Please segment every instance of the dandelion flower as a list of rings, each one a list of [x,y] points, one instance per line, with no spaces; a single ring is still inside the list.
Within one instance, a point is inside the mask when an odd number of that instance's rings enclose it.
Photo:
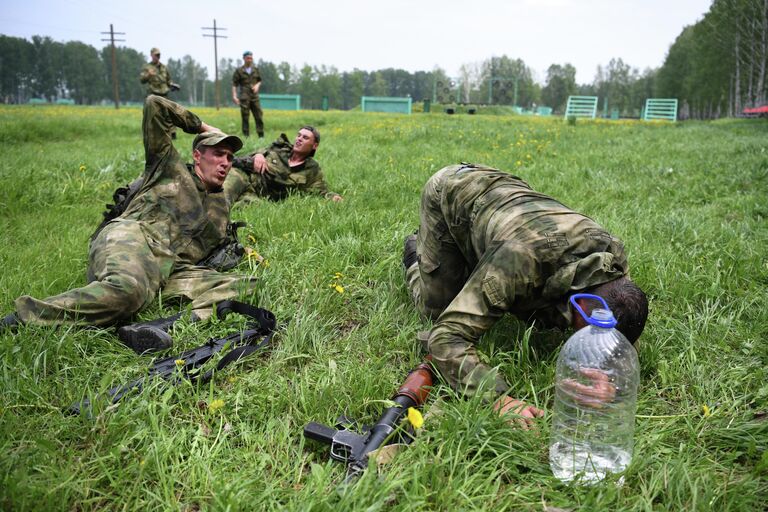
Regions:
[[[414,428],[419,429],[423,427],[424,420],[422,415],[419,410],[412,407],[409,407],[407,411],[407,416],[408,420]]]
[[[214,412],[223,408],[225,403],[222,399],[216,399],[212,401],[211,402],[208,406],[209,411]]]

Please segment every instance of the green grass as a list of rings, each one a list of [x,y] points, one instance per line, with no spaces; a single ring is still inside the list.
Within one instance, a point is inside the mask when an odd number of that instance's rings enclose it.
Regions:
[[[570,127],[561,120],[479,115],[384,115],[355,113],[267,111],[267,141],[309,122],[323,133],[318,156],[333,190],[345,195],[342,203],[297,196],[281,203],[259,202],[236,208],[232,217],[250,223],[241,233],[269,264],[256,267],[244,262],[237,270],[257,274],[261,284],[252,301],[275,312],[281,326],[272,351],[229,367],[209,385],[155,386],[114,408],[101,408],[94,418],[65,416],[61,410],[79,398],[135,377],[151,362],[122,347],[112,331],[26,327],[0,338],[0,508],[6,510],[552,510],[758,510],[768,508],[768,124],[759,120],[666,124],[580,122]],[[461,161],[481,162],[517,173],[538,189],[593,217],[626,243],[634,278],[651,297],[651,318],[638,346],[642,370],[634,459],[622,486],[570,487],[559,483],[547,469],[547,422],[536,433],[513,429],[479,401],[459,399],[439,385],[424,410],[429,414],[422,435],[389,465],[366,473],[354,486],[340,488],[344,467],[329,460],[327,448],[303,439],[302,428],[309,420],[333,424],[340,413],[369,422],[375,419],[406,373],[420,358],[415,335],[427,326],[419,320],[405,290],[400,263],[403,237],[417,227],[420,189],[428,177],[443,166]],[[3,149],[0,195],[0,314],[11,310],[17,295],[48,296],[85,283],[88,238],[114,188],[134,178],[143,168],[139,110],[77,107],[0,107],[0,139]],[[550,409],[556,347],[568,334],[530,329],[510,318],[501,322],[482,342],[483,358],[501,367],[516,395]],[[206,325],[185,324],[175,331],[177,353],[233,326],[230,320]],[[238,111],[201,109],[201,118],[227,131],[239,132]],[[141,314],[146,320],[174,310],[160,304]],[[177,145],[188,156],[191,136],[181,135]],[[344,294],[329,287],[338,271]],[[216,399],[224,402],[220,410],[207,407]],[[259,141],[248,139],[246,151]]]

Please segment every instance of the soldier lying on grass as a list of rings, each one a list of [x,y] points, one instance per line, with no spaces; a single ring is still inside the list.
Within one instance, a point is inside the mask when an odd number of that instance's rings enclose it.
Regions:
[[[0,330],[21,324],[44,325],[112,325],[127,319],[150,304],[161,290],[165,298],[178,298],[190,301],[194,319],[204,319],[211,315],[211,305],[250,291],[255,287],[255,277],[225,274],[198,264],[225,240],[229,216],[229,204],[221,187],[231,168],[234,153],[243,147],[238,137],[225,134],[201,121],[199,117],[177,104],[159,96],[149,95],[145,101],[142,124],[146,163],[141,188],[121,215],[107,223],[91,241],[87,274],[89,284],[42,300],[25,295],[15,300],[16,311],[3,318]],[[167,332],[179,315],[165,319],[124,326],[118,330],[119,339],[137,352],[166,349],[173,343]],[[173,145],[170,134],[175,125],[190,134],[198,133],[193,142],[193,165],[186,165]]]
[[[419,231],[405,239],[403,262],[406,269],[406,282],[419,313],[435,321],[425,347],[449,385],[467,396],[481,394],[502,413],[510,411],[518,415],[517,419],[524,427],[543,414],[538,408],[506,395],[509,387],[502,376],[478,359],[475,344],[506,312],[543,327],[582,328],[586,323],[568,304],[569,296],[580,291],[604,297],[618,322],[617,328],[633,344],[643,331],[648,312],[646,295],[629,277],[629,267],[622,242],[591,219],[568,208],[552,198],[533,190],[521,179],[499,170],[468,164],[445,167],[430,178],[422,193]],[[588,390],[598,399],[604,395],[604,382],[593,378]],[[591,304],[582,300],[578,303],[588,314]]]
[[[292,193],[306,193],[320,195],[334,201],[342,201],[342,195],[329,191],[321,168],[317,161],[313,158],[320,142],[320,133],[313,126],[303,126],[298,132],[292,145],[284,133],[269,146],[244,157],[235,158],[232,171],[224,184],[224,190],[232,205],[239,200],[249,200],[259,196],[274,200],[280,200]]]

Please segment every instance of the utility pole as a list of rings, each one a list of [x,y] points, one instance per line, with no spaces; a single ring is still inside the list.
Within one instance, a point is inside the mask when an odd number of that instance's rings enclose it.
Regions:
[[[118,74],[117,67],[115,43],[116,41],[121,42],[125,42],[125,39],[115,39],[115,35],[126,35],[122,32],[114,32],[113,26],[111,23],[109,32],[101,32],[101,34],[110,34],[110,39],[102,39],[102,41],[109,41],[111,44],[112,76],[113,88],[113,93],[115,108],[119,110],[119,86],[117,80]]]
[[[213,27],[202,27],[202,30],[212,30],[214,34],[203,34],[203,37],[209,37],[213,38],[214,42],[215,68],[215,95],[216,109],[220,110],[220,89],[219,82],[218,63],[217,40],[219,38],[227,38],[227,36],[218,35],[218,31],[226,30],[227,28],[217,27],[215,18],[213,21]]]

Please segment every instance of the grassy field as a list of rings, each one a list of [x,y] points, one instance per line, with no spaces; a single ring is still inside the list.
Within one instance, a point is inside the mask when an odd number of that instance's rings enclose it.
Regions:
[[[267,141],[310,122],[323,133],[318,156],[333,190],[344,195],[342,204],[306,196],[236,207],[232,218],[249,222],[240,235],[268,261],[260,265],[244,261],[237,270],[258,275],[261,285],[251,301],[274,312],[282,326],[271,351],[229,367],[205,387],[155,385],[92,418],[63,415],[62,410],[75,400],[139,375],[151,361],[121,346],[113,331],[24,327],[16,334],[0,334],[0,509],[7,510],[630,510],[758,510],[768,508],[768,125],[762,120],[727,120],[709,123],[578,122],[505,116],[387,115],[333,112],[266,112]],[[329,460],[327,447],[302,439],[302,428],[309,420],[333,424],[339,414],[373,422],[408,370],[420,360],[415,334],[428,326],[419,320],[402,283],[402,238],[417,227],[420,189],[431,174],[444,166],[461,161],[481,162],[520,174],[535,188],[592,217],[626,242],[634,277],[651,298],[651,317],[638,346],[642,370],[636,433],[636,455],[622,486],[568,487],[552,477],[547,461],[548,422],[533,431],[514,430],[479,401],[457,399],[445,386],[438,386],[425,407],[426,423],[416,442],[383,467],[373,467],[353,486],[339,487],[345,468]],[[139,110],[71,107],[0,107],[0,139],[3,149],[0,195],[0,313],[9,312],[17,295],[48,296],[85,283],[88,240],[113,189],[137,176],[143,166]],[[498,324],[480,345],[485,360],[501,367],[516,395],[551,409],[556,347],[568,334],[530,329],[510,318]],[[175,330],[176,353],[232,329],[237,319],[205,324],[186,324]],[[203,120],[237,134],[238,111],[201,109]],[[160,304],[142,313],[144,320],[175,311]],[[191,136],[181,134],[177,146],[188,156]],[[248,139],[245,150],[255,149],[258,140]]]

